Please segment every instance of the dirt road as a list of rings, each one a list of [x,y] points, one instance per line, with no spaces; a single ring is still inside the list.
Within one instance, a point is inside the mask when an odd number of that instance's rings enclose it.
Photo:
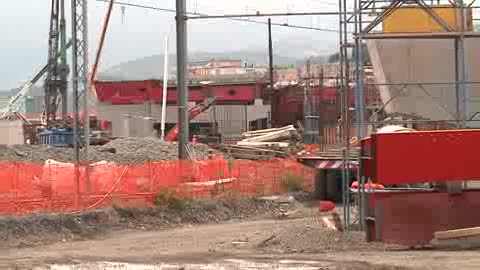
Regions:
[[[361,232],[342,233],[326,228],[322,222],[315,202],[301,203],[289,197],[276,200],[227,197],[219,200],[191,202],[184,208],[155,207],[149,208],[113,208],[96,210],[75,215],[50,214],[25,217],[0,217],[0,269],[70,270],[75,269],[89,270],[112,269],[166,270],[255,269],[356,270],[428,269],[457,270],[480,269],[480,252],[472,251],[453,252],[427,251],[408,251],[378,243],[366,243]],[[288,202],[288,218],[280,214],[286,198]],[[125,265],[115,263],[131,263]]]
[[[201,269],[198,264],[238,264],[247,262],[266,263],[280,263],[297,265],[298,269],[311,269],[312,265],[319,269],[430,269],[478,269],[480,265],[480,252],[473,251],[453,252],[427,251],[390,251],[381,246],[370,246],[356,239],[360,235],[352,235],[348,237],[328,236],[328,231],[317,226],[316,220],[311,218],[300,218],[288,220],[274,220],[270,219],[209,225],[187,226],[157,231],[146,231],[130,230],[116,231],[99,239],[58,243],[44,246],[25,248],[11,248],[0,250],[0,269],[31,269],[35,266],[44,266],[55,263],[129,262],[133,263],[152,264],[168,263],[179,267],[175,269],[188,269],[188,264],[197,264],[189,269]],[[336,245],[328,246],[317,241],[330,238]],[[81,269],[107,269],[107,267],[83,265]],[[265,265],[261,268],[230,268],[233,269],[267,269]],[[134,269],[149,269],[140,267]],[[312,241],[305,241],[305,237]]]

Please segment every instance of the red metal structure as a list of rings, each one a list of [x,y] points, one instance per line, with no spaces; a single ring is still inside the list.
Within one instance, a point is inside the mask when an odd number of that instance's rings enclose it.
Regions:
[[[191,120],[203,112],[207,110],[215,103],[216,99],[217,98],[207,98],[201,103],[189,109],[188,113],[189,115],[189,120]],[[177,124],[167,133],[166,137],[166,141],[172,142],[177,140],[179,131],[178,128],[178,124]]]
[[[145,81],[120,81],[116,82],[108,81],[96,81],[95,86],[98,99],[101,102],[107,102],[113,105],[140,104],[149,100],[154,103],[161,103],[163,91],[162,82],[155,80],[147,80]],[[207,98],[213,96],[217,98],[216,103],[219,105],[244,105],[253,104],[255,100],[261,96],[261,90],[264,84],[259,82],[244,82],[240,83],[218,84],[214,83],[207,85],[189,85],[189,101],[194,102],[201,103]],[[167,100],[167,104],[177,104],[177,95],[176,86],[168,87]]]
[[[387,185],[399,185],[409,183],[440,182],[448,184],[454,181],[480,180],[480,170],[476,167],[478,159],[477,154],[471,149],[477,149],[480,145],[480,130],[452,130],[450,131],[425,131],[409,133],[398,133],[376,134],[362,142],[361,176],[376,182]],[[456,194],[441,190],[410,191],[388,192],[377,192],[369,194],[366,211],[367,217],[368,239],[374,241],[381,241],[412,246],[427,244],[432,240],[434,231],[458,229],[480,225],[480,213],[476,210],[480,205],[480,189],[469,189]]]
[[[272,112],[272,125],[280,127],[294,123],[297,121],[303,121],[304,115],[304,106],[305,100],[304,93],[305,91],[304,86],[290,86],[288,87],[273,91],[271,96]],[[320,110],[320,114],[324,117],[323,120],[331,120],[335,122],[340,114],[340,96],[336,87],[321,88],[317,87],[312,87],[309,92],[308,101],[316,109]],[[353,89],[349,89],[349,100],[350,106],[354,107],[354,93]]]

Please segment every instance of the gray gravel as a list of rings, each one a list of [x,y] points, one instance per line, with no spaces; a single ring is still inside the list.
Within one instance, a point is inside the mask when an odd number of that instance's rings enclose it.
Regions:
[[[178,146],[176,143],[167,143],[155,138],[123,138],[114,140],[103,146],[90,147],[89,160],[94,161],[100,161],[102,160],[113,161],[119,164],[139,164],[150,161],[177,160]],[[21,161],[38,163],[42,163],[49,158],[61,162],[74,162],[74,152],[72,148],[55,147],[44,145],[14,145],[12,146],[0,145],[0,161]],[[195,154],[195,158],[201,160],[207,158],[210,149],[207,145],[199,144],[192,144],[191,146]],[[81,160],[87,160],[86,154],[82,149],[81,154]]]

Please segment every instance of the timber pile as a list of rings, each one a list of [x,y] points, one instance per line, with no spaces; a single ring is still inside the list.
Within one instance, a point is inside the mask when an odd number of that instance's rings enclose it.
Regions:
[[[263,160],[275,158],[285,158],[298,151],[303,147],[300,143],[301,137],[293,125],[290,125],[285,127],[260,130],[246,132],[242,134],[242,140],[236,143],[236,145],[220,145],[219,148],[231,157],[238,159]]]
[[[480,227],[470,227],[472,228],[467,228],[445,231],[438,231],[434,233],[434,238],[431,242],[434,247],[440,249],[452,249],[457,250],[472,249],[476,249],[480,248]]]

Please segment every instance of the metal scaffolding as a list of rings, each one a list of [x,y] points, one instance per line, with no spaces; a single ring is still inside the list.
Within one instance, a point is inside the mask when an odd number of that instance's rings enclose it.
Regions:
[[[342,126],[345,136],[343,143],[345,144],[344,165],[342,176],[344,196],[343,200],[345,208],[344,213],[345,224],[350,224],[351,201],[349,185],[350,181],[350,164],[358,162],[359,166],[357,177],[360,183],[358,197],[359,220],[362,228],[365,220],[364,206],[365,196],[364,184],[370,180],[360,178],[360,157],[354,161],[349,159],[350,138],[355,136],[360,140],[366,137],[369,129],[374,129],[389,122],[378,119],[378,114],[394,99],[399,97],[394,95],[387,101],[383,100],[383,105],[370,112],[370,116],[366,118],[367,112],[364,95],[366,86],[385,86],[398,87],[398,93],[410,86],[416,86],[426,92],[424,85],[449,85],[455,88],[455,111],[453,120],[438,120],[434,122],[454,122],[457,128],[467,128],[467,122],[474,121],[476,113],[470,117],[468,108],[469,94],[469,86],[479,82],[468,81],[468,68],[466,62],[465,39],[480,37],[477,33],[467,32],[466,17],[466,10],[479,8],[473,6],[473,2],[468,6],[461,0],[437,0],[433,1],[419,0],[356,0],[352,1],[338,0],[339,14],[339,45],[340,63],[339,90],[342,97]],[[364,66],[366,57],[364,53],[365,41],[369,39],[454,39],[455,68],[455,82],[435,82],[429,81],[409,82],[365,83]],[[381,27],[387,18],[403,7],[416,7],[423,11],[441,27],[441,31],[421,33],[385,33]],[[445,21],[433,8],[454,8],[455,16],[455,27]],[[355,85],[355,110],[352,119],[348,119],[350,110],[347,100],[347,90],[350,85]],[[416,120],[398,121],[394,124],[431,122],[431,119],[414,119]],[[355,135],[349,133],[353,122],[356,131]],[[353,66],[355,70],[354,77],[350,76],[349,70]],[[437,105],[443,107],[447,107],[439,101]],[[457,13],[461,15],[457,19]]]
[[[88,24],[88,17],[87,0],[71,0],[72,32],[72,79],[73,97],[74,119],[74,149],[75,155],[74,159],[76,164],[75,169],[75,178],[77,189],[79,186],[79,174],[78,165],[80,161],[80,146],[81,142],[79,139],[79,101],[83,94],[84,113],[85,121],[85,130],[88,132],[89,118],[87,107],[88,105]],[[89,137],[88,133],[85,136],[85,150],[88,154]],[[79,190],[77,190],[76,196],[77,195],[76,201],[79,205]]]

